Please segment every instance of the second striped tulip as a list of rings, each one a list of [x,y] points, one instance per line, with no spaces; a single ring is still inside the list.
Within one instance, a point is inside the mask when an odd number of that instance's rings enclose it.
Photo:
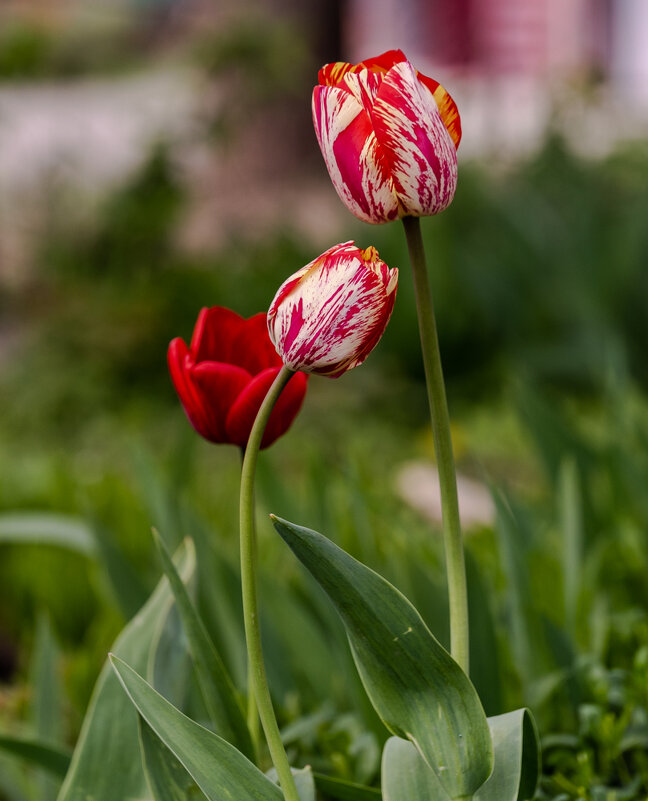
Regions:
[[[380,259],[375,248],[359,249],[351,241],[333,247],[289,278],[279,289],[268,311],[268,328],[270,337],[285,365],[291,369],[335,378],[363,362],[381,338],[392,312],[397,288],[398,270],[390,268]]]
[[[434,215],[447,207],[454,196],[457,180],[457,149],[461,136],[460,120],[456,105],[448,93],[439,83],[415,70],[400,50],[394,50],[355,65],[341,62],[326,65],[319,71],[319,84],[313,91],[313,117],[316,135],[335,189],[346,207],[361,220],[371,223],[382,223],[406,216]]]

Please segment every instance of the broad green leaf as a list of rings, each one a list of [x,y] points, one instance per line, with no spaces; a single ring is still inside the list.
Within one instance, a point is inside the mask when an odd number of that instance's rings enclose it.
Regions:
[[[72,550],[88,556],[94,556],[96,552],[95,543],[92,533],[84,521],[72,516],[48,513],[19,512],[0,514],[0,542],[26,544],[54,545]]]
[[[33,690],[31,716],[38,739],[54,743],[61,741],[61,683],[58,669],[60,654],[48,614],[44,612],[38,616],[36,631],[35,644],[30,673]]]
[[[534,796],[540,771],[540,756],[538,735],[533,718],[529,710],[521,709],[508,713],[488,718],[495,751],[495,762],[492,774],[483,786],[475,795],[475,801],[526,801]]]
[[[315,801],[316,797],[316,792],[313,774],[310,765],[300,769],[291,768],[291,770],[300,801]],[[275,768],[271,768],[265,775],[276,784],[278,784],[278,775]]]
[[[328,776],[315,772],[313,775],[317,789],[322,793],[329,797],[338,801],[380,801],[381,797],[381,793],[379,789],[364,786],[356,783]]]
[[[527,801],[534,796],[540,769],[538,740],[534,722],[529,711],[521,709],[488,719],[495,749],[495,762],[493,772],[487,781],[474,795],[474,801]],[[410,743],[394,736],[387,743],[383,752],[382,777],[384,801],[451,801],[435,775]]]
[[[274,527],[331,598],[344,622],[356,664],[366,690],[376,710],[392,733],[414,742],[452,799],[473,795],[490,775],[493,761],[491,738],[485,714],[473,685],[452,658],[433,636],[416,610],[400,592],[382,577],[350,556],[320,534],[273,517]]]
[[[47,771],[51,774],[62,779],[65,775],[70,765],[71,753],[64,749],[35,739],[0,735],[0,749],[20,757],[26,761]]]
[[[57,801],[114,801],[118,798],[143,798],[146,791],[146,782],[140,758],[134,758],[139,752],[137,716],[110,665],[107,661],[96,683],[66,778]],[[152,639],[156,636],[160,619],[166,617],[172,604],[172,595],[167,581],[163,578],[147,603],[120,634],[113,647],[113,652],[126,658],[142,672],[146,670]],[[181,560],[180,572],[184,581],[188,581],[195,569],[195,552],[188,548]]]
[[[154,801],[186,801],[190,798],[194,801],[199,801],[206,798],[189,774],[181,764],[166,747],[142,717],[138,716],[139,721],[140,743],[146,776]]]
[[[382,793],[384,801],[450,801],[450,797],[437,776],[422,759],[420,754],[410,742],[399,737],[391,737],[385,745],[383,752],[381,777],[382,783]]]
[[[250,799],[254,801],[283,801],[281,790],[267,778],[242,754],[232,745],[187,717],[162,697],[128,665],[117,657],[110,655],[111,663],[129,698],[140,714],[151,728],[183,766],[210,801],[230,801],[234,799]]]
[[[254,751],[248,727],[239,703],[234,686],[226,669],[190,599],[188,594],[159,535],[154,531],[154,538],[162,562],[163,568],[171,587],[188,641],[191,654],[202,696],[208,713],[217,733],[249,757],[253,756]]]

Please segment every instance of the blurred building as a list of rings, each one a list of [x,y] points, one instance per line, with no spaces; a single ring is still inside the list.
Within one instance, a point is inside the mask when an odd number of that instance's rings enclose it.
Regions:
[[[353,62],[398,46],[415,64],[447,84],[472,124],[475,150],[488,150],[491,139],[506,147],[535,144],[534,137],[544,130],[555,111],[555,97],[567,87],[577,87],[582,91],[603,89],[602,105],[620,115],[617,136],[624,134],[623,126],[634,118],[644,121],[648,115],[648,0],[348,0],[344,31],[346,55]],[[604,149],[615,129],[610,125],[602,142],[592,141],[590,149]],[[568,102],[579,105],[575,91]]]

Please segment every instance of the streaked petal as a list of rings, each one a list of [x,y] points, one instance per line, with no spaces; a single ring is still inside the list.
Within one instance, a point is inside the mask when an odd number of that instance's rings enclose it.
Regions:
[[[383,79],[371,115],[381,152],[388,161],[395,188],[401,206],[399,217],[410,213],[416,216],[436,214],[448,206],[454,196],[457,180],[457,161],[454,143],[441,117],[440,111],[430,90],[418,80],[413,67],[406,61],[392,68]]]
[[[349,243],[327,251],[326,257],[315,260],[313,268],[304,273],[297,284],[290,278],[291,292],[285,293],[281,287],[272,303],[268,315],[270,335],[288,367],[335,377],[363,362],[382,334],[392,311],[395,294],[396,282],[391,280],[397,273],[389,270],[387,274],[362,260],[362,255],[366,255],[368,262],[376,252],[361,251]],[[388,280],[389,295],[385,284],[385,276]]]
[[[357,65],[358,68],[367,68],[376,71],[386,72],[394,66],[399,63],[408,61],[405,55],[400,49],[396,49],[387,51],[380,55],[375,57],[369,58]]]
[[[385,222],[398,217],[399,207],[389,167],[380,148],[368,113],[348,89],[317,86],[313,93],[313,120],[318,141],[334,186],[340,198],[351,212],[366,222]]]
[[[336,62],[327,64],[318,71],[318,81],[321,86],[337,86],[348,73],[356,73],[366,69],[378,73],[385,73],[397,63],[407,60],[403,52],[399,50],[390,50],[376,57],[370,58],[357,64],[353,64],[344,62]]]
[[[456,148],[458,148],[462,134],[460,117],[456,104],[450,95],[441,84],[417,71],[416,73],[419,81],[425,85],[432,93],[439,109],[444,124],[454,142]]]
[[[249,382],[233,404],[227,416],[226,425],[228,441],[244,447],[247,443],[253,424],[262,403],[280,368],[264,369]],[[307,387],[307,376],[302,373],[296,373],[290,380],[277,401],[272,411],[263,436],[261,447],[266,448],[287,431],[302,405]]]

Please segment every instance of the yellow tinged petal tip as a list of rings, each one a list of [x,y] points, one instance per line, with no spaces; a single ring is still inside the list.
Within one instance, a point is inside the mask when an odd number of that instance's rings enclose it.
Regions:
[[[361,252],[361,257],[363,261],[368,262],[374,262],[379,260],[379,255],[377,250],[374,246],[370,246]]]

